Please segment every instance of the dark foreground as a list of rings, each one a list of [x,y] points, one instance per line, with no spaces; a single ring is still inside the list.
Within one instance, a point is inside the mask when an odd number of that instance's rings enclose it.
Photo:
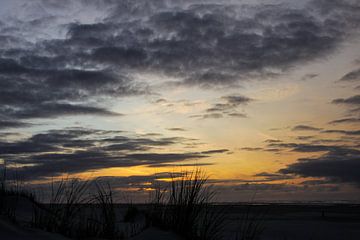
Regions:
[[[227,221],[224,239],[230,239],[238,229],[247,213],[255,217],[247,221],[254,224],[263,220],[263,230],[260,239],[271,240],[283,240],[287,239],[292,240],[311,240],[309,239],[345,240],[360,239],[360,205],[340,204],[329,204],[309,205],[301,204],[297,205],[279,204],[268,204],[264,205],[251,205],[243,206],[235,205],[227,206]]]
[[[320,239],[333,240],[356,240],[360,239],[360,204],[260,204],[256,205],[252,204],[240,204],[236,205],[219,205],[214,207],[225,211],[225,220],[223,236],[223,240],[240,240],[242,236],[242,232],[248,228],[255,225],[260,225],[259,239],[264,240],[316,240]],[[146,207],[139,204],[140,209]]]
[[[316,240],[320,239],[333,240],[356,240],[360,239],[360,205],[350,204],[314,204],[310,205],[302,204],[243,204],[231,205],[215,205],[213,210],[224,213],[224,228],[222,233],[224,240],[242,240],[246,239],[275,240]],[[167,230],[157,226],[145,226],[144,214],[150,205],[131,205],[139,210],[128,223],[122,220],[129,208],[129,205],[119,204],[115,204],[116,213],[119,226],[123,227],[130,226],[135,232],[125,239],[140,240],[167,240],[184,239]],[[24,239],[70,239],[57,235],[45,235],[49,233],[39,231],[31,228],[22,228],[18,225],[10,226],[4,219],[0,221],[0,239],[7,239],[11,240]],[[30,207],[26,207],[27,204],[22,203],[20,208],[17,209],[17,218],[31,221],[32,216]],[[246,231],[254,229],[254,225],[258,227],[255,231],[256,238],[243,238]],[[89,207],[83,207],[84,211],[88,213]],[[92,209],[98,209],[97,205],[91,205]]]

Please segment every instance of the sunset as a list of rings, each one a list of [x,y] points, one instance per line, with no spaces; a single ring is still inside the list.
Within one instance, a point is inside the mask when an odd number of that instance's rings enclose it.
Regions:
[[[41,193],[37,201],[50,202],[50,187],[69,180],[83,183],[92,181],[108,182],[116,203],[146,204],[159,186],[166,186],[169,182],[192,181],[192,177],[205,177],[204,187],[212,189],[215,194],[211,202],[218,204],[346,204],[360,204],[360,3],[355,0],[308,0],[304,1],[268,0],[225,0],[221,1],[205,0],[0,0],[0,168],[4,171],[3,186],[20,186],[25,192]],[[184,235],[185,239],[211,239],[190,237]],[[357,239],[350,232],[347,239]],[[57,231],[68,238],[74,236]],[[167,226],[175,232],[184,231]]]

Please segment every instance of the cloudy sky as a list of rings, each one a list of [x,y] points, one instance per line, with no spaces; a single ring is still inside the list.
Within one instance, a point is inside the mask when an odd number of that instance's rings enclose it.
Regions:
[[[163,181],[169,174],[200,166],[211,176],[209,180],[220,193],[218,201],[249,201],[255,192],[258,201],[314,201],[360,201],[360,3],[356,0],[315,0],[311,1],[251,0],[151,0],[0,0],[0,164],[6,163],[10,174],[17,172],[28,184],[45,184],[51,179],[65,176],[87,178],[102,177],[112,182],[117,190],[130,192],[135,200],[141,199],[154,183]]]

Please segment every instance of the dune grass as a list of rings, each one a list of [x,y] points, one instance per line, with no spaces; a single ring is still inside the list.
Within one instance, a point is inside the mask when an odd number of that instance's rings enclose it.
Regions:
[[[51,187],[51,193],[49,203],[40,208],[34,208],[33,222],[33,226],[45,229],[45,230],[59,233],[66,236],[72,236],[75,234],[75,230],[80,225],[78,217],[84,204],[90,203],[90,199],[88,195],[89,181],[81,181],[77,179],[63,179],[55,183],[53,181]]]
[[[99,205],[101,211],[100,218],[100,236],[106,239],[115,239],[123,234],[119,233],[116,228],[116,224],[117,220],[116,216],[115,207],[113,196],[113,192],[110,184],[104,184],[97,182],[95,182],[96,187],[97,191],[94,197],[95,202]]]
[[[26,198],[31,202],[36,203],[36,196],[34,193],[24,189],[23,182],[17,172],[10,178],[7,173],[7,167],[5,160],[0,171],[0,214],[4,215],[15,223],[17,221],[16,214],[19,198]]]
[[[94,180],[90,181],[66,178],[56,182],[51,182],[49,198],[47,203],[37,203],[35,195],[22,190],[20,183],[13,183],[11,188],[6,179],[6,167],[0,177],[0,210],[2,214],[15,215],[15,210],[6,209],[4,199],[11,195],[24,197],[34,202],[32,226],[51,232],[55,232],[71,238],[80,239],[96,238],[105,239],[124,239],[138,234],[144,228],[136,224],[136,217],[143,214],[135,205],[130,205],[121,220],[117,213],[113,190],[109,183]],[[174,174],[170,174],[170,182],[157,182],[152,186],[156,188],[152,192],[151,200],[145,213],[147,226],[154,226],[173,231],[188,240],[219,240],[223,238],[226,211],[225,207],[213,204],[215,192],[208,182],[208,176],[200,169]],[[240,221],[239,227],[234,240],[257,240],[263,230],[264,215],[253,215],[251,205]]]
[[[187,239],[212,240],[221,239],[222,227],[223,229],[224,212],[214,208],[212,203],[215,193],[207,183],[208,178],[205,173],[198,169],[193,170],[195,171],[183,172],[180,177],[172,175],[168,188],[156,188],[151,203],[152,208],[149,215],[152,223],[163,228],[169,228]]]

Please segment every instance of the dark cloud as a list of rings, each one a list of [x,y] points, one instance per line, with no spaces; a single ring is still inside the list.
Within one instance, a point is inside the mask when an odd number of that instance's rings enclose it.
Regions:
[[[205,114],[192,116],[193,117],[197,117],[205,119],[208,118],[222,118],[227,116],[230,117],[234,117],[245,118],[248,116],[244,113],[242,113],[238,112],[238,108],[243,105],[247,105],[248,103],[253,101],[253,99],[240,95],[228,95],[230,96],[225,96],[221,97],[220,102],[213,104],[210,108],[206,109],[206,113]]]
[[[360,163],[360,156],[359,145],[357,144],[359,131],[341,130],[322,130],[321,133],[329,133],[342,134],[331,139],[317,139],[321,136],[307,136],[304,138],[297,137],[304,142],[300,143],[286,142],[282,142],[268,143],[267,148],[276,148],[293,152],[308,153],[318,153],[312,157],[299,158],[295,163],[290,164],[285,168],[279,170],[274,176],[265,174],[260,174],[264,177],[272,177],[277,178],[276,174],[281,174],[305,177],[318,178],[325,178],[326,183],[324,182],[321,184],[337,184],[341,182],[353,183],[360,184],[360,180],[359,175],[356,170]],[[305,183],[304,181],[303,185],[308,185],[311,183]]]
[[[136,94],[136,90],[131,90],[130,86],[124,79],[109,72],[104,71],[65,69],[52,69],[50,65],[43,68],[31,68],[21,64],[11,59],[1,59],[0,64],[0,101],[2,104],[0,108],[0,114],[3,118],[12,119],[47,118],[70,115],[88,114],[106,116],[117,116],[121,114],[112,112],[102,107],[94,106],[89,106],[88,101],[104,96],[120,96]]]
[[[101,182],[109,183],[114,189],[119,188],[133,188],[148,189],[149,187],[153,187],[163,181],[161,180],[165,178],[170,178],[171,176],[176,177],[180,177],[184,175],[184,173],[180,172],[161,172],[159,173],[148,175],[135,175],[124,177],[118,176],[114,176],[100,177],[96,178],[96,181]]]
[[[247,118],[247,115],[243,113],[229,113],[228,116],[232,117],[243,118]]]
[[[175,128],[167,128],[167,130],[172,131],[186,131],[186,129],[177,127],[173,127]]]
[[[13,128],[18,128],[31,126],[32,124],[25,122],[17,121],[11,120],[13,121],[8,120],[10,121],[4,120],[0,120],[0,129]]]
[[[332,101],[332,103],[337,104],[354,105],[352,106],[360,105],[360,95],[356,95],[348,98],[339,98]]]
[[[282,153],[283,149],[279,148],[267,148],[265,149],[264,150],[264,151],[271,152],[277,154],[278,154]]]
[[[278,143],[283,142],[281,140],[277,139],[268,139],[264,141],[267,143]]]
[[[74,114],[117,115],[106,108],[101,100],[108,97],[113,98],[150,93],[148,86],[153,83],[138,83],[134,78],[134,73],[156,73],[177,78],[179,84],[208,87],[225,86],[234,86],[249,78],[271,78],[283,73],[298,64],[314,60],[332,52],[356,28],[358,4],[351,2],[341,3],[337,1],[315,1],[307,4],[301,9],[284,4],[272,5],[249,5],[232,2],[222,2],[216,4],[212,1],[197,2],[185,1],[108,1],[95,0],[79,2],[86,7],[91,6],[106,10],[107,15],[95,19],[93,23],[70,22],[63,24],[58,22],[62,14],[72,2],[65,4],[43,1],[32,8],[41,10],[38,17],[30,13],[21,17],[28,18],[0,25],[0,42],[4,43],[0,51],[0,113],[3,118],[15,119],[19,116],[26,118],[46,118]],[[223,116],[246,117],[244,113],[230,112],[229,105],[236,106],[247,103],[250,99],[239,96],[227,96],[220,105],[214,105],[203,118],[218,118]],[[66,30],[67,35],[57,38],[39,30],[46,29],[50,23],[51,29]],[[212,111],[224,111],[227,107],[226,113]],[[94,108],[93,101],[98,104]],[[33,5],[29,4],[27,10]]]
[[[301,183],[301,184],[306,185],[318,185],[329,184],[333,184],[333,181],[329,180],[307,180],[302,182]]]
[[[201,152],[201,154],[216,154],[229,152],[229,150],[227,149],[217,149],[213,150],[209,150]]]
[[[196,143],[196,140],[179,137],[174,137],[168,138],[156,136],[147,136],[149,137],[127,135],[120,131],[105,131],[93,129],[79,128],[69,128],[71,129],[53,130],[43,133],[36,134],[28,138],[11,141],[0,141],[0,157],[5,160],[11,165],[17,164],[17,169],[9,168],[9,172],[16,171],[26,179],[30,180],[56,176],[65,173],[79,173],[111,167],[144,166],[150,166],[154,165],[159,166],[169,164],[179,165],[180,164],[191,164],[185,161],[207,158],[212,154],[223,153],[229,151],[225,149],[211,149],[201,152],[173,152],[159,151],[160,149],[164,150],[168,147],[174,145],[180,145],[187,146],[187,144]]]
[[[326,152],[333,151],[342,152],[346,153],[348,151],[352,151],[352,150],[351,146],[339,145],[326,145],[325,143],[342,143],[345,141],[341,139],[335,139],[335,141],[318,140],[314,140],[310,142],[302,143],[272,143],[268,144],[266,149],[288,150],[294,152],[312,153],[315,152]],[[320,143],[324,143],[325,144],[316,144],[316,142]]]
[[[341,81],[359,81],[360,79],[360,69],[355,69],[357,70],[354,70],[344,75],[340,80]]]
[[[67,104],[53,103],[51,104],[42,104],[31,106],[31,105],[26,108],[20,109],[4,109],[1,113],[6,116],[11,117],[24,119],[37,118],[48,118],[60,116],[75,115],[87,115],[110,116],[122,116],[122,114],[113,112],[105,109],[104,108],[88,106],[81,105]]]
[[[346,107],[348,111],[347,119],[346,117],[345,120],[339,119],[341,120],[337,121],[330,122],[331,124],[342,123],[348,123],[352,122],[353,123],[356,121],[354,115],[356,116],[360,111],[360,95],[356,95],[346,98],[341,98],[335,99],[331,102],[334,104],[340,105]]]
[[[360,135],[360,130],[323,130],[322,133],[340,134],[348,135],[352,136],[356,136]]]
[[[295,176],[287,175],[283,174],[275,173],[262,172],[254,175],[256,177],[260,177],[264,178],[264,181],[275,181],[282,180],[293,179],[294,177]]]
[[[244,148],[240,148],[240,150],[249,151],[262,151],[263,149],[264,148],[256,147],[242,147]]]
[[[328,123],[331,124],[347,124],[356,123],[360,123],[360,118],[342,118],[344,119],[340,119],[334,120]]]
[[[319,75],[317,74],[309,73],[311,74],[306,74],[300,79],[303,81],[310,80],[317,77]]]
[[[321,128],[313,127],[314,126],[302,125],[299,125],[295,126],[291,129],[294,131],[317,131],[321,130]]]
[[[310,140],[314,138],[314,136],[298,136],[295,138],[302,141],[305,140],[305,141]]]
[[[189,116],[193,118],[208,119],[216,119],[223,118],[223,114],[219,113],[209,113],[211,114],[195,115]]]
[[[241,184],[233,186],[232,189],[234,191],[250,191],[255,192],[260,191],[258,192],[268,191],[275,192],[273,191],[293,192],[298,191],[302,188],[301,186],[285,184],[260,183],[248,183],[244,184]]]
[[[131,192],[137,193],[136,199],[131,199],[137,201],[142,200],[142,202],[148,201],[149,195],[149,189],[161,186],[168,187],[169,183],[163,180],[165,178],[176,177],[180,177],[185,174],[182,172],[159,172],[159,173],[147,175],[116,176],[103,176],[94,178],[90,177],[86,180],[82,179],[72,178],[70,179],[66,178],[63,180],[68,181],[66,184],[76,181],[77,182],[83,182],[87,181],[89,194],[96,191],[96,185],[106,184],[110,184],[112,189],[114,190],[113,195],[114,201],[119,202],[128,201],[128,198],[124,199],[124,195],[121,194],[126,190],[126,197],[128,197]],[[42,190],[42,201],[46,202],[44,198],[51,196],[51,189],[65,183],[60,180],[54,180],[50,183],[48,182],[38,183],[34,183],[30,185],[26,185],[31,189]],[[142,196],[144,192],[147,195]]]
[[[307,158],[299,159],[297,163],[291,164],[285,168],[280,170],[279,172],[285,174],[292,174],[299,175],[305,177],[321,177],[330,179],[335,182],[337,181],[355,183],[360,185],[360,177],[357,170],[360,166],[360,151],[355,150],[346,152],[331,151],[317,158]]]
[[[147,166],[153,168],[171,167],[192,167],[196,168],[197,167],[209,166],[216,165],[213,163],[196,163],[180,164],[169,164],[167,163],[163,164],[159,163],[161,164],[154,164]]]
[[[359,25],[359,17],[357,13],[360,9],[360,5],[357,1],[351,0],[343,0],[345,1],[339,0],[312,0],[312,4],[316,7],[323,13],[327,15],[331,15],[331,14],[335,16],[340,17],[349,24],[354,27]],[[343,14],[346,13],[346,15]]]
[[[229,95],[231,96],[227,96],[221,97],[226,100],[228,104],[235,106],[241,105],[242,104],[246,104],[252,101],[253,100],[245,96],[233,95]]]

